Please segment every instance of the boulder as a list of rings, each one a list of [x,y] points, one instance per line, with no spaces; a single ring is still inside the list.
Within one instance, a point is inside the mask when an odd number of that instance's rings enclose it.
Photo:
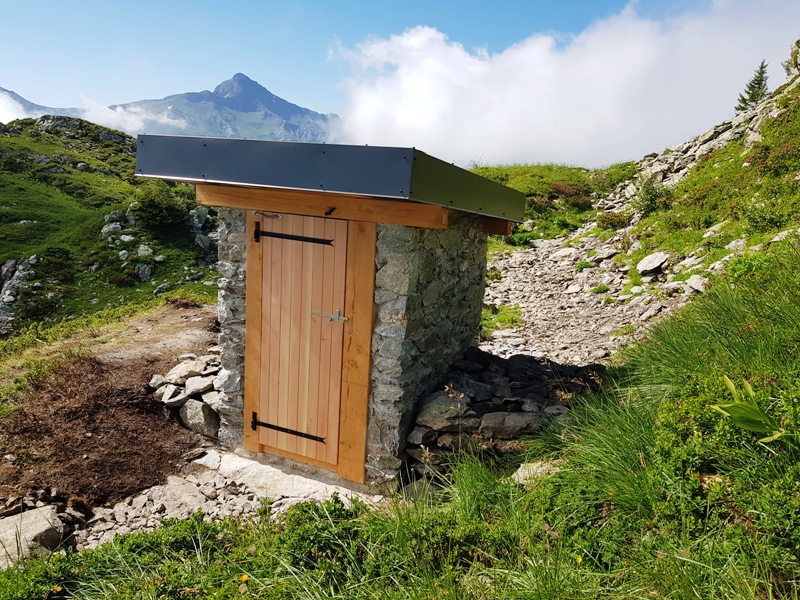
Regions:
[[[427,398],[417,417],[416,424],[425,426],[437,431],[459,431],[472,432],[476,430],[480,422],[473,411],[468,408],[468,404],[462,400],[461,402],[454,398],[450,398],[446,392],[436,392]]]
[[[207,437],[217,438],[220,424],[220,417],[211,407],[200,401],[188,399],[179,410],[180,417],[185,426],[190,429]]]
[[[523,463],[511,477],[514,482],[524,485],[541,478],[558,472],[560,469],[561,461],[536,461],[538,462]]]
[[[436,437],[436,432],[432,429],[428,427],[417,425],[410,433],[407,438],[407,440],[410,444],[419,445],[428,445],[435,441]]]
[[[215,377],[211,376],[205,377],[197,376],[187,378],[185,385],[185,394],[188,396],[192,396],[204,393],[212,389],[214,384]]]
[[[163,379],[167,383],[182,385],[186,383],[188,378],[200,376],[204,370],[206,366],[205,362],[194,360],[188,360],[177,365],[171,369]]]
[[[511,439],[515,438],[521,435],[537,431],[541,425],[541,418],[538,413],[526,412],[515,413],[499,412],[494,412],[485,414],[481,419],[478,431],[482,436],[488,438]]]
[[[693,275],[685,281],[686,287],[693,291],[701,293],[705,292],[706,287],[708,283],[708,279],[700,275]]]
[[[640,274],[643,275],[656,272],[662,269],[663,266],[670,256],[667,252],[655,252],[640,260],[636,267]]]
[[[63,540],[64,526],[59,518],[55,507],[46,506],[37,509],[24,512],[17,515],[0,519],[0,569],[6,568],[15,561],[26,556],[46,552],[57,548]]]

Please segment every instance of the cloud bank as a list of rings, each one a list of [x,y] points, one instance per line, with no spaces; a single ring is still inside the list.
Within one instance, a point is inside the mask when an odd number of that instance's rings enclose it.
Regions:
[[[25,118],[27,116],[25,111],[21,104],[16,101],[6,93],[0,92],[0,123],[5,124],[17,119]]]
[[[165,126],[178,130],[186,129],[187,124],[185,120],[175,118],[167,113],[150,111],[138,106],[121,106],[107,107],[85,98],[81,109],[69,109],[68,113],[103,126],[123,131],[132,135],[150,130],[163,130]],[[0,123],[7,123],[15,119],[40,117],[48,111],[28,112],[22,105],[7,94],[0,92]],[[54,109],[54,111],[63,114],[63,109]]]
[[[715,0],[707,7],[655,22],[639,15],[633,2],[618,14],[598,22],[571,38],[536,34],[497,54],[467,49],[433,28],[420,26],[385,39],[370,39],[352,50],[337,51],[350,63],[354,73],[345,83],[349,102],[343,115],[343,131],[347,140],[357,144],[412,146],[461,165],[508,163],[555,162],[594,167],[637,158],[692,138],[721,121],[732,117],[735,101],[763,57],[770,63],[770,89],[776,88],[786,80],[779,62],[788,56],[789,48],[799,35],[800,3],[795,0]]]
[[[162,126],[168,126],[172,128],[183,129],[188,125],[184,120],[171,117],[168,113],[149,111],[139,106],[121,106],[107,107],[85,98],[82,118],[103,126],[120,130],[133,135],[151,130],[160,130]]]

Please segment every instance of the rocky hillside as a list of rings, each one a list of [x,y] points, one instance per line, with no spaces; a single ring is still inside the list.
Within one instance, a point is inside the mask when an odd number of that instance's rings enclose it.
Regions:
[[[527,249],[496,254],[491,261],[486,301],[489,307],[520,306],[525,321],[522,326],[497,330],[481,347],[503,356],[524,352],[568,364],[585,364],[602,360],[641,335],[655,319],[679,309],[709,285],[748,276],[773,244],[796,238],[800,221],[800,76],[787,70],[790,81],[753,109],[659,155],[648,155],[637,163],[637,176],[621,183],[613,192],[593,196],[594,218],[566,235],[548,239],[532,239]],[[537,231],[536,211],[526,229]],[[529,195],[529,205],[540,203],[540,197]]]
[[[134,177],[135,143],[131,136],[72,117],[46,116],[0,125],[0,335],[6,335],[29,322],[50,322],[147,298],[156,292],[193,281],[212,281],[211,267],[215,262],[215,220],[206,208],[194,206],[194,192],[189,186],[173,186]]]

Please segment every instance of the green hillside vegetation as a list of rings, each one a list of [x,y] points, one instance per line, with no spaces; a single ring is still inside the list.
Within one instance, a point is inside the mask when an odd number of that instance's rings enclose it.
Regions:
[[[596,196],[612,192],[619,184],[636,176],[637,170],[634,162],[617,163],[607,168],[593,170],[572,166],[549,164],[478,167],[472,169],[475,173],[524,193],[527,197],[525,215],[527,225],[517,227],[508,240],[511,245],[527,245],[532,239],[551,238],[566,234],[595,219],[596,211],[591,207]]]
[[[555,424],[545,435],[530,441],[526,454],[500,460],[463,454],[449,474],[410,501],[398,499],[380,511],[335,500],[321,504],[298,504],[277,522],[262,520],[206,523],[200,513],[187,522],[166,522],[159,532],[121,536],[98,549],[29,561],[0,574],[0,600],[95,597],[112,598],[398,598],[518,599],[523,598],[677,598],[796,599],[800,565],[800,470],[798,466],[800,340],[800,251],[786,241],[767,256],[757,274],[739,279],[735,288],[719,284],[678,317],[658,325],[649,340],[625,353],[626,362],[612,373],[604,394],[585,399],[566,424]],[[548,461],[561,469],[524,487],[507,477],[522,459]],[[729,376],[737,396],[725,385]],[[736,399],[750,411],[732,405]]]
[[[656,598],[797,599],[800,593],[800,252],[798,201],[800,181],[800,94],[778,90],[781,113],[762,125],[762,140],[747,147],[743,138],[707,155],[674,190],[645,179],[630,214],[614,217],[595,214],[586,201],[635,176],[631,162],[597,171],[550,165],[477,168],[479,173],[526,192],[532,227],[528,239],[546,236],[598,219],[597,235],[614,235],[637,213],[641,218],[619,242],[621,249],[641,248],[620,258],[634,265],[645,254],[661,248],[680,258],[694,252],[706,265],[731,252],[723,246],[743,237],[751,249],[712,276],[708,290],[680,313],[655,325],[647,338],[619,355],[600,394],[582,400],[566,422],[554,422],[546,433],[528,441],[526,452],[501,458],[464,453],[451,466],[451,472],[378,510],[336,500],[295,505],[283,518],[270,523],[266,505],[260,520],[206,523],[200,513],[187,522],[167,522],[159,532],[122,536],[95,550],[29,560],[0,574],[0,600],[40,598],[281,598],[459,599]],[[522,461],[545,461],[558,470],[523,487],[508,477]],[[778,231],[796,230],[781,242],[767,244]],[[719,225],[714,236],[704,237],[710,227]]]
[[[130,136],[78,119],[63,117],[19,120],[0,127],[0,264],[12,258],[18,262],[35,255],[31,278],[17,301],[16,330],[30,323],[54,322],[150,298],[158,284],[200,290],[204,279],[212,278],[208,265],[214,263],[215,247],[198,248],[194,234],[184,226],[194,205],[194,191],[188,186],[169,186],[164,183],[134,177],[135,141]],[[105,239],[100,234],[110,214],[128,225],[126,211],[136,202],[129,215],[137,222],[124,232],[132,237],[126,242],[116,235]],[[135,273],[138,263],[152,268],[152,277],[146,282]],[[152,255],[138,257],[142,243],[152,250]],[[124,249],[133,256],[127,262],[119,258]]]

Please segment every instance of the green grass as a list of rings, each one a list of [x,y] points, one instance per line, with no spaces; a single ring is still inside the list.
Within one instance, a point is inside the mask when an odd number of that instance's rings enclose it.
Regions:
[[[787,243],[739,279],[735,287],[718,283],[685,312],[654,327],[652,336],[623,355],[625,362],[613,370],[603,392],[577,402],[568,421],[555,422],[528,445],[528,453],[492,459],[466,454],[454,460],[449,473],[415,501],[394,499],[377,511],[335,500],[320,505],[302,504],[292,508],[284,521],[232,521],[204,523],[201,514],[186,522],[168,522],[158,532],[124,536],[96,550],[27,561],[0,574],[0,600],[43,597],[60,586],[63,597],[144,598],[239,597],[284,598],[647,598],[797,598],[800,537],[800,465],[784,445],[758,442],[759,434],[742,429],[711,406],[731,399],[721,375],[752,382],[757,402],[790,431],[797,431],[800,312],[795,301],[800,291],[800,253]],[[507,476],[525,460],[561,460],[560,471],[527,487],[514,484]]]
[[[602,391],[575,404],[568,420],[556,422],[528,444],[528,453],[491,459],[466,454],[454,460],[451,470],[415,501],[395,498],[378,510],[332,502],[294,506],[284,520],[204,522],[201,514],[185,522],[168,522],[158,532],[124,536],[96,550],[29,560],[0,573],[0,600],[43,598],[378,598],[399,599],[716,598],[797,600],[800,577],[800,466],[793,446],[770,440],[713,409],[732,400],[724,378],[751,384],[757,406],[791,436],[800,431],[800,252],[791,240],[758,254],[743,254],[710,284],[708,291],[680,313],[657,324],[646,339],[621,354]],[[764,127],[764,141],[744,156],[740,141],[707,156],[670,197],[652,193],[650,211],[623,245],[639,240],[643,248],[625,259],[634,263],[653,249],[667,249],[679,256],[701,247],[709,262],[725,254],[724,245],[744,234],[750,244],[765,240],[778,229],[796,224],[800,161],[800,117],[794,108]],[[555,180],[584,190],[598,174],[556,166],[487,169],[483,174],[530,192],[532,198],[548,198]],[[522,460],[560,460],[559,472],[525,487],[515,484],[507,477]],[[487,325],[517,324],[519,309],[504,307],[484,316]],[[627,166],[610,167],[602,186],[628,177]],[[702,238],[707,227],[726,220],[717,237]],[[627,288],[641,283],[640,273],[631,269]],[[535,233],[544,235],[553,221],[546,217]]]
[[[65,119],[57,129],[43,130],[38,121],[26,119],[2,127],[0,138],[0,264],[11,258],[20,261],[33,255],[37,257],[29,287],[19,296],[15,330],[44,321],[47,326],[94,312],[145,302],[158,285],[168,283],[172,289],[197,287],[196,280],[213,280],[216,275],[207,265],[215,261],[215,248],[205,251],[196,246],[193,234],[183,226],[194,198],[193,192],[188,186],[174,186],[134,177],[135,142],[130,136],[75,119]],[[133,241],[103,239],[100,234],[105,216],[115,210],[124,212],[134,201],[139,203],[137,226],[124,232],[135,237]],[[139,263],[153,268],[152,280],[143,283],[135,271]],[[136,256],[141,243],[154,250],[150,257]],[[120,260],[119,252],[125,250],[132,255],[127,261]]]
[[[481,337],[484,339],[489,339],[492,333],[498,329],[503,329],[517,327],[523,324],[522,310],[518,305],[511,306],[501,305],[494,308],[484,308],[481,317]]]
[[[635,177],[636,171],[634,162],[615,164],[605,169],[591,170],[579,167],[552,164],[516,165],[498,167],[477,167],[473,169],[475,173],[508,186],[525,194],[527,198],[525,217],[531,222],[532,230],[518,228],[509,238],[510,244],[517,246],[527,245],[531,240],[551,238],[567,234],[595,218],[595,212],[592,208],[593,195],[611,192],[619,183]]]

